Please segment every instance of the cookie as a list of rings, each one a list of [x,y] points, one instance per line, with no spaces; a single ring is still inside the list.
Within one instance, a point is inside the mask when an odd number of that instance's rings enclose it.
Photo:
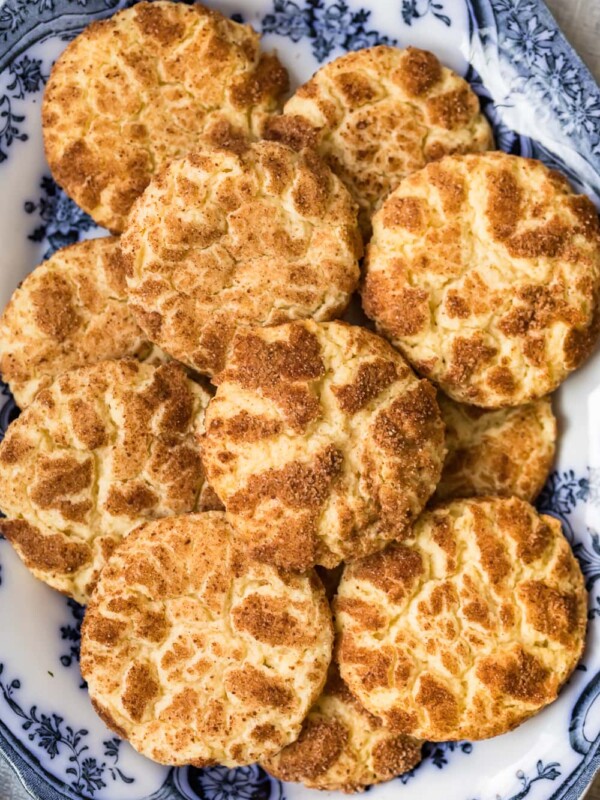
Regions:
[[[475,407],[456,403],[439,392],[438,401],[446,429],[446,444],[448,451],[440,481],[432,501],[437,501],[486,495],[513,496],[532,502],[540,492],[549,474],[554,458],[556,439],[556,422],[549,398],[544,398],[524,406],[488,411]]]
[[[36,577],[85,604],[101,570],[116,545],[141,521],[215,506],[218,502],[205,479],[195,432],[202,428],[209,393],[188,378],[182,367],[172,362],[157,367],[132,360],[109,361],[61,374],[49,387],[42,389],[17,420],[11,424],[0,446],[0,507],[8,518],[0,520],[0,532],[10,540],[22,560]]]
[[[550,393],[588,356],[600,333],[600,227],[596,211],[589,198],[574,194],[565,178],[538,162],[498,152],[448,157],[403,180],[374,217],[373,234],[366,257],[366,278],[362,294],[365,311],[421,374],[436,382],[453,400],[489,408],[521,405]]]
[[[364,790],[368,786],[394,778],[414,768],[421,760],[422,742],[406,735],[393,733],[384,727],[381,720],[366,711],[352,695],[341,679],[336,665],[332,665],[326,687],[305,720],[299,738],[280,752],[260,764],[272,775],[283,781],[298,781],[310,788],[350,793]]]
[[[558,692],[575,667],[583,651],[586,630],[587,600],[583,577],[557,519],[539,515],[530,505],[517,498],[485,498],[454,501],[423,514],[415,525],[411,542],[394,544],[377,554],[346,566],[335,603],[336,619],[340,637],[339,658],[341,676],[363,705],[393,730],[431,741],[488,738],[509,731],[556,699]]]
[[[239,154],[224,150],[198,152],[172,163],[155,179],[134,207],[121,244],[129,273],[127,277],[131,307],[147,336],[174,357],[203,374],[214,375],[222,369],[230,342],[238,327],[276,324],[299,318],[331,319],[342,314],[358,282],[358,260],[361,250],[355,207],[342,182],[310,150],[298,154],[280,143],[259,142]]]
[[[333,634],[329,607],[316,574],[294,575],[250,560],[236,548],[230,527],[222,513],[214,512],[158,520],[141,525],[118,547],[103,572],[90,602],[82,630],[81,667],[95,708],[106,723],[139,752],[163,764],[203,767],[218,764],[230,767],[248,764],[275,753],[298,737],[304,718],[323,687],[331,657]]]
[[[103,360],[132,356],[142,360],[160,358],[159,353],[142,332],[127,306],[125,288],[125,275],[119,252],[118,240],[115,236],[80,242],[60,250],[33,270],[16,290],[0,318],[0,370],[4,381],[8,383],[19,408],[27,406],[39,390],[49,385],[58,374]]]
[[[227,510],[230,521],[255,556],[285,568],[301,570],[317,564],[333,569],[340,562],[375,552],[391,540],[402,539],[438,484],[445,452],[443,426],[433,387],[426,381],[418,380],[400,355],[384,340],[365,329],[336,322],[297,321],[286,325],[240,333],[234,341],[231,359],[217,380],[218,389],[207,411],[203,455],[209,481]]]
[[[138,3],[106,20],[93,22],[68,45],[53,67],[45,91],[43,103],[43,130],[46,155],[55,181],[98,223],[114,232],[122,232],[132,203],[142,192],[157,170],[174,158],[182,156],[200,142],[238,147],[248,137],[256,136],[268,115],[280,107],[280,99],[288,85],[287,73],[274,54],[260,53],[258,34],[249,26],[239,24],[201,5],[159,1]]]
[[[286,102],[283,115],[271,117],[266,123],[265,136],[294,146],[314,146],[350,190],[359,205],[362,230],[368,234],[372,215],[386,196],[404,177],[447,154],[486,150],[494,146],[490,126],[481,112],[478,98],[463,79],[440,63],[433,53],[411,47],[404,50],[382,45],[348,53],[326,64]]]

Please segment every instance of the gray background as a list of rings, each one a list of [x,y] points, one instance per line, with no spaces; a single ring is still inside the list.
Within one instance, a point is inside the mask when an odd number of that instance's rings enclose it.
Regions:
[[[567,36],[600,82],[600,0],[546,0]],[[0,800],[26,800],[29,796],[23,789],[11,770],[0,756]],[[600,800],[600,774],[594,783],[589,795],[589,800]]]

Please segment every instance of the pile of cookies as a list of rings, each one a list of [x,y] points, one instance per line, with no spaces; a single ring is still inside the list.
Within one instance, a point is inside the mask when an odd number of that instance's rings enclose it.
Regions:
[[[254,31],[201,6],[159,1],[140,3],[84,30],[56,61],[46,89],[42,117],[47,158],[56,181],[112,236],[72,245],[36,268],[15,292],[0,321],[0,368],[22,410],[0,446],[0,529],[35,576],[87,606],[80,663],[95,708],[107,725],[145,755],[161,763],[236,766],[259,761],[272,775],[318,788],[356,791],[415,768],[424,741],[488,738],[510,730],[554,700],[584,651],[587,600],[581,572],[558,522],[531,507],[552,465],[557,427],[548,396],[591,352],[600,332],[600,225],[593,205],[543,164],[493,151],[492,133],[469,86],[428,52],[382,46],[350,53],[325,65],[286,102],[287,73],[275,54],[262,53]]]

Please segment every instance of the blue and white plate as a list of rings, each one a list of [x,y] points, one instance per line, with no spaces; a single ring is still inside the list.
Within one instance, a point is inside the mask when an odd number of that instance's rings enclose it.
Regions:
[[[277,48],[295,83],[305,81],[321,63],[349,50],[381,43],[426,47],[467,78],[480,96],[502,150],[542,159],[565,172],[576,185],[600,203],[600,91],[539,0],[208,0],[224,12],[248,22],[265,34],[265,46]],[[270,779],[259,767],[169,770],[144,759],[108,731],[92,710],[78,667],[79,630],[83,609],[31,578],[6,541],[0,541],[0,746],[31,793],[42,800],[82,799],[101,800],[296,800],[310,800],[314,792]],[[414,772],[370,791],[377,798],[468,800],[577,800],[600,766],[600,571],[600,353],[561,388],[556,404],[562,431],[556,467],[539,501],[540,509],[559,517],[582,565],[590,594],[588,647],[582,662],[556,703],[512,733],[484,742],[427,745],[424,761]],[[52,181],[43,158],[40,116],[42,91],[53,61],[71,38],[93,19],[104,18],[126,3],[115,0],[0,0],[0,305],[4,305],[18,283],[35,264],[69,242],[104,234]],[[17,412],[6,386],[0,385],[0,430],[2,434]]]

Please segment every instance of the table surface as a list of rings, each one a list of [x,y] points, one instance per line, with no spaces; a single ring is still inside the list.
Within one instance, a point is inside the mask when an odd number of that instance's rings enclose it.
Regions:
[[[566,35],[600,82],[600,0],[546,0],[546,1]],[[29,796],[23,789],[10,768],[0,757],[0,800],[28,800]],[[600,800],[600,773],[590,790],[586,800]]]

